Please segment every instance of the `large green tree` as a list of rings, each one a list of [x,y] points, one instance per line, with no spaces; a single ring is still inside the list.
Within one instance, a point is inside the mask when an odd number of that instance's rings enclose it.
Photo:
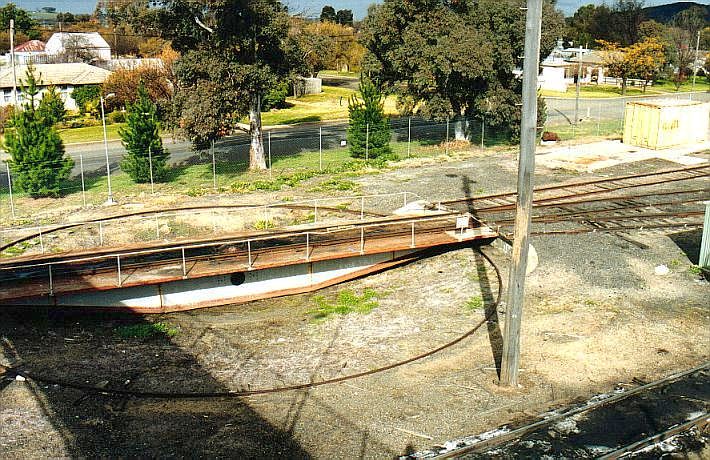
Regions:
[[[145,85],[141,82],[138,88],[136,102],[128,104],[126,126],[118,130],[126,153],[121,163],[121,169],[127,173],[135,182],[142,183],[149,182],[151,178],[155,181],[161,181],[166,178],[168,170],[166,165],[169,154],[163,147],[156,115],[157,109],[156,105],[150,98]]]
[[[11,157],[8,161],[16,186],[33,197],[55,197],[60,195],[62,183],[68,178],[74,163],[72,159],[66,156],[62,140],[53,126],[54,118],[47,115],[46,111],[37,109],[38,81],[34,74],[34,70],[31,66],[27,71],[26,78],[22,83],[22,91],[25,102],[20,110],[15,111],[12,120],[13,130],[6,130],[4,147]]]
[[[16,32],[20,32],[26,34],[32,39],[40,38],[41,32],[37,29],[38,25],[29,15],[25,10],[19,8],[13,3],[9,3],[0,8],[0,29],[4,31],[9,30],[10,19],[14,19],[15,27]]]
[[[371,7],[363,25],[362,40],[369,53],[365,61],[372,75],[387,91],[397,94],[400,108],[404,112],[414,110],[423,115],[435,119],[485,118],[487,124],[510,128],[514,137],[519,129],[522,84],[514,70],[522,66],[525,23],[525,3],[521,0],[497,0],[459,1],[433,0],[414,2],[406,0],[385,0],[384,4]],[[559,32],[564,24],[562,17],[547,0],[544,5],[541,56],[545,56],[553,48]],[[465,121],[456,124],[456,137],[460,138],[465,135]]]
[[[249,133],[251,137],[250,167],[254,169],[266,169],[262,134],[261,111],[263,97],[288,76],[298,55],[295,43],[288,38],[289,20],[285,7],[277,0],[214,0],[207,2],[196,0],[156,0],[154,8],[144,8],[132,16],[135,27],[159,30],[181,56],[174,66],[179,81],[172,118],[178,123],[196,147],[201,148],[235,129],[242,129],[239,121],[247,114],[249,118]]]

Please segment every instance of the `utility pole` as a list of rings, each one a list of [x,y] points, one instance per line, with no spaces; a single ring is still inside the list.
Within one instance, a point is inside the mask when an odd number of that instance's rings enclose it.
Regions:
[[[575,132],[579,121],[579,103],[581,82],[582,62],[582,51],[581,46],[578,49],[578,65],[576,83],[575,113],[575,118],[574,122]]]
[[[541,30],[542,0],[527,0],[525,41],[523,75],[523,90],[520,153],[519,157],[517,207],[515,223],[513,252],[509,279],[501,372],[501,385],[517,387],[520,356],[520,333],[526,271],[527,267],[532,203],[535,154],[537,139],[537,87]]]
[[[16,109],[18,106],[17,87],[16,64],[15,60],[14,43],[14,19],[10,19],[10,46],[11,60],[13,79],[13,89],[14,105]]]
[[[692,98],[692,93],[695,89],[695,85],[698,67],[699,52],[700,30],[697,31],[696,46],[695,55],[695,59],[693,67],[693,78],[691,92],[691,96]]]

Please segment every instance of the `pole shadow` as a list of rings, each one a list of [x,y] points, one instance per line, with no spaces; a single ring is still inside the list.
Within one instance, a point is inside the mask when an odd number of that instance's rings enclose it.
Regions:
[[[490,346],[496,369],[499,379],[501,374],[501,370],[503,349],[503,338],[500,326],[495,296],[487,268],[487,262],[477,249],[473,248],[476,270],[484,306],[485,315],[488,319],[486,323]],[[462,183],[462,190],[466,198],[472,198],[472,184],[476,183],[464,175],[460,175]],[[479,217],[472,203],[468,202],[467,207],[467,211],[475,217]]]

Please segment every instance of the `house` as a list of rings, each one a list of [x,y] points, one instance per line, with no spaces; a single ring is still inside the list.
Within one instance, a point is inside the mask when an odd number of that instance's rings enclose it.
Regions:
[[[32,64],[45,63],[47,62],[47,56],[45,50],[46,44],[39,40],[30,40],[30,41],[17,45],[14,49],[15,59],[15,63],[21,65],[32,63]]]
[[[58,89],[67,110],[77,110],[77,104],[71,96],[74,89],[79,86],[98,84],[103,84],[111,73],[110,71],[84,63],[64,63],[62,64],[42,64],[34,65],[34,72],[40,88],[40,95],[50,86],[54,86]],[[13,74],[12,67],[5,67],[0,69],[0,106],[14,105],[13,82]],[[16,68],[18,99],[18,103],[24,103],[24,98],[21,92],[21,83],[25,80],[28,66],[19,64]]]
[[[564,48],[562,40],[558,40],[557,45],[547,57],[540,63],[542,70],[539,79],[539,83],[540,89],[558,92],[566,92],[568,85],[576,83],[579,67],[580,57],[582,64],[582,70],[580,73],[580,80],[583,84],[592,82],[594,76],[601,75],[603,80],[602,56],[598,52],[581,47],[577,48]]]
[[[46,53],[55,62],[83,62],[88,63],[96,61],[106,61],[111,59],[111,48],[102,36],[97,32],[84,33],[72,32],[60,32],[53,34],[47,42],[45,48]]]

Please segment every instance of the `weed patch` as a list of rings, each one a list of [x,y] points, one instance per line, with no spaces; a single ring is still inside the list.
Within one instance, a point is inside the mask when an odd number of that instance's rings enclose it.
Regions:
[[[178,334],[178,329],[164,322],[157,322],[155,323],[142,323],[118,327],[115,330],[117,335],[123,338],[146,338],[158,335],[170,338]]]
[[[474,311],[479,310],[483,308],[484,304],[483,300],[481,296],[474,296],[470,298],[469,298],[465,304],[465,308],[470,311]]]
[[[312,316],[315,321],[322,321],[334,315],[345,315],[352,313],[368,314],[375,308],[379,306],[377,299],[378,295],[376,291],[367,288],[360,297],[351,290],[346,290],[339,292],[334,302],[328,302],[324,296],[315,296],[313,300],[317,308],[308,311],[307,313]]]

